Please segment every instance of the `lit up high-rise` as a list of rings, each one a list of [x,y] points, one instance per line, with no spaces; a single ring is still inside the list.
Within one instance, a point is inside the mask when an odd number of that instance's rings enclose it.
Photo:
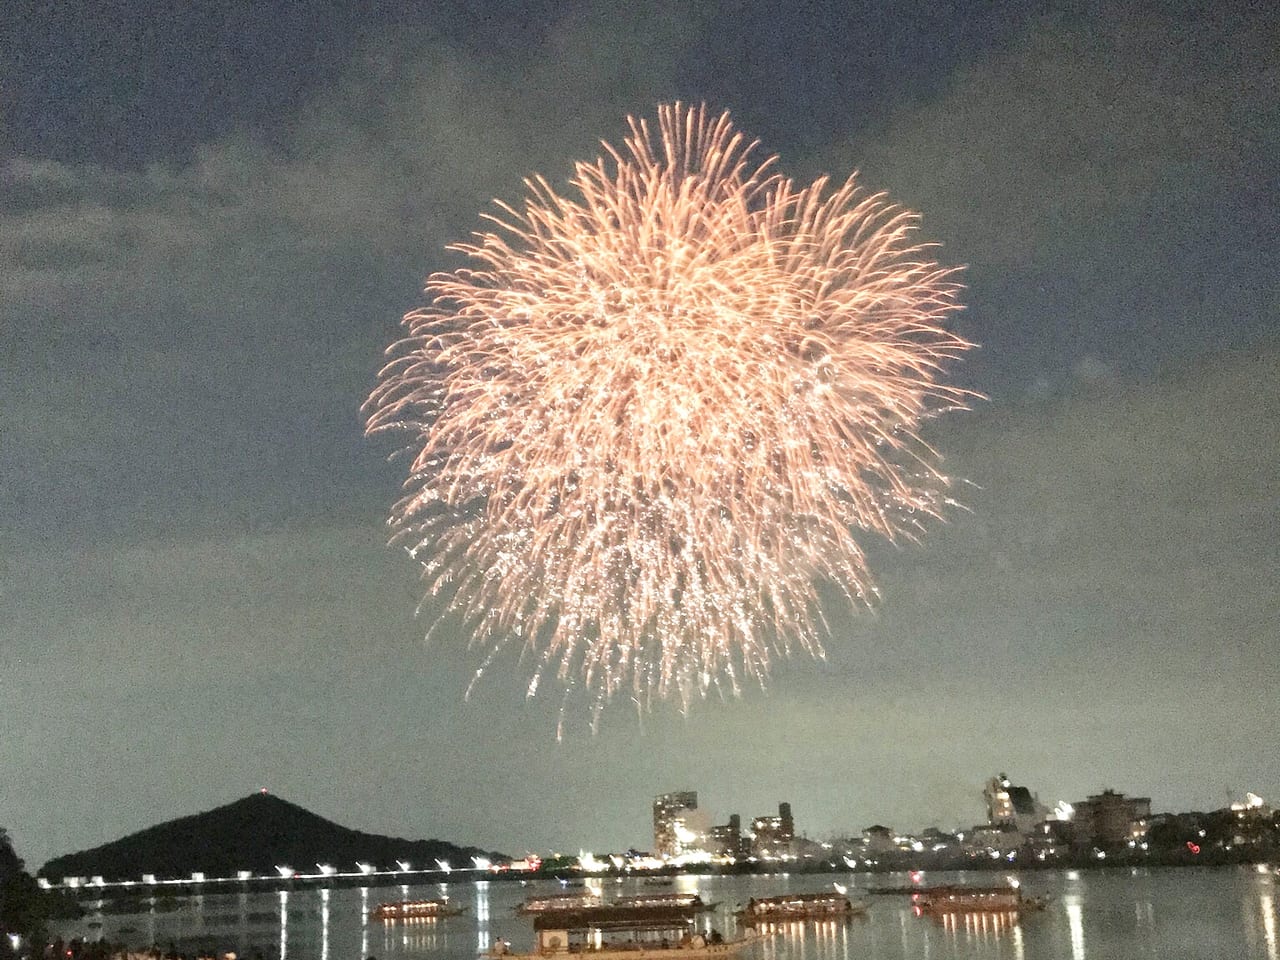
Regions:
[[[684,852],[680,833],[691,813],[697,810],[697,791],[679,791],[656,796],[653,802],[654,851],[657,856],[667,858],[674,857]]]
[[[1049,812],[1026,787],[1013,785],[1005,774],[1001,773],[988,781],[984,788],[983,795],[987,810],[987,821],[989,826],[1008,826],[1024,837],[1031,835],[1038,825],[1045,820]]]
[[[778,807],[778,816],[756,817],[752,822],[753,844],[753,853],[767,860],[789,853],[795,836],[794,820],[789,802],[781,802]]]

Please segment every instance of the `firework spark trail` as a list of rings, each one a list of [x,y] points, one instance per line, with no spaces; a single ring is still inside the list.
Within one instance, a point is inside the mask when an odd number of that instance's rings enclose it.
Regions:
[[[913,237],[918,218],[848,181],[833,187],[825,177],[801,188],[752,156],[755,148],[724,116],[678,104],[660,108],[657,131],[632,118],[630,136],[595,162],[576,164],[572,197],[533,177],[521,209],[500,203],[493,230],[457,246],[472,267],[429,277],[431,305],[405,316],[406,329],[367,404],[369,433],[403,432],[414,462],[391,519],[396,539],[423,563],[425,584],[489,653],[476,677],[512,640],[536,658],[529,693],[547,673],[592,692],[595,710],[624,689],[640,703],[676,695],[683,705],[723,684],[736,693],[745,677],[763,683],[773,657],[798,649],[821,657],[824,631],[816,585],[829,581],[854,604],[875,595],[858,536],[912,537],[946,505],[947,479],[917,432],[922,419],[966,403],[967,393],[939,382],[943,365],[971,346],[944,326],[957,304],[956,270],[938,265]]]

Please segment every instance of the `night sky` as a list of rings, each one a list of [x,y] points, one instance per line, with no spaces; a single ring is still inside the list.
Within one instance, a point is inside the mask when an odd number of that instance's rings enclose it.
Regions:
[[[1274,4],[656,3],[38,3],[7,4],[0,59],[0,820],[30,864],[266,788],[343,824],[376,832],[447,839],[509,851],[648,846],[651,795],[694,788],[714,816],[767,814],[786,799],[809,836],[859,832],[868,825],[965,827],[981,819],[981,781],[1002,770],[1052,804],[1109,788],[1151,796],[1155,811],[1217,808],[1246,791],[1280,795],[1280,523],[1280,16]],[[540,171],[555,182],[624,132],[624,118],[678,98],[725,109],[796,177],[861,170],[866,184],[919,211],[944,260],[968,265],[960,332],[982,345],[951,377],[990,399],[929,428],[966,506],[918,546],[870,545],[883,598],[875,613],[836,617],[827,660],[780,663],[769,691],[638,716],[619,704],[593,737],[581,715],[556,743],[558,696],[524,700],[525,667],[506,659],[463,701],[477,657],[454,632],[425,647],[414,564],[386,543],[385,516],[401,481],[389,441],[363,439],[360,406],[427,273],[459,265],[443,245],[468,234],[492,197],[521,198],[521,177]]]

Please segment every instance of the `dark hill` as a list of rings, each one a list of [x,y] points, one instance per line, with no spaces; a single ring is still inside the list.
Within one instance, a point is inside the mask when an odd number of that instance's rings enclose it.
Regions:
[[[342,872],[355,871],[357,861],[369,862],[379,869],[394,869],[396,861],[409,861],[414,868],[433,867],[437,858],[469,867],[471,855],[499,858],[503,855],[437,840],[409,840],[366,833],[345,828],[264,791],[200,814],[175,819],[92,849],[53,858],[42,867],[39,875],[55,879],[67,876],[102,876],[106,879],[139,879],[145,872],[161,878],[186,878],[198,870],[211,877],[234,876],[237,870],[250,870],[256,875],[274,875],[276,865],[289,865],[301,872],[315,872],[317,863],[330,864]]]

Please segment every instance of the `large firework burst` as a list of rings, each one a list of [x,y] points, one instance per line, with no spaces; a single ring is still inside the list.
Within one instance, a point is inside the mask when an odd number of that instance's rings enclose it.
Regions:
[[[500,203],[493,229],[455,247],[473,267],[428,278],[431,305],[406,315],[407,338],[395,345],[368,404],[368,432],[405,431],[413,466],[390,520],[397,540],[423,565],[425,583],[488,653],[476,676],[512,641],[534,657],[529,693],[551,672],[567,687],[584,683],[598,707],[624,689],[640,703],[676,695],[684,707],[711,688],[765,680],[772,658],[795,648],[821,656],[824,631],[817,586],[827,581],[858,605],[874,595],[859,536],[911,537],[944,507],[948,483],[917,431],[923,418],[964,404],[965,393],[940,383],[941,365],[970,346],[943,323],[958,306],[955,270],[938,265],[914,236],[917,216],[859,189],[853,177],[835,187],[825,177],[802,187],[776,173],[723,115],[677,105],[660,108],[657,130],[634,118],[623,147],[576,167],[568,196],[535,177],[520,208]]]

